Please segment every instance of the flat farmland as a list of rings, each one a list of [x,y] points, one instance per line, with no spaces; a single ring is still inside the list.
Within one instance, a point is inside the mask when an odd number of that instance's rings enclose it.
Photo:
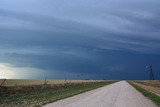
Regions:
[[[149,86],[151,86],[155,87],[160,88],[160,80],[150,80],[138,81],[139,80],[135,81],[135,82]]]
[[[21,107],[25,107],[27,106],[32,107],[37,106],[41,106],[45,104],[69,97],[88,91],[116,82],[118,81],[113,81],[95,80],[45,80],[6,80],[4,84],[0,88],[0,106],[5,107],[12,106]],[[4,80],[1,80],[1,84]]]
[[[33,85],[37,85],[50,84],[55,85],[53,84],[58,84],[73,83],[81,83],[96,82],[101,82],[105,80],[45,80],[47,81],[43,80],[37,80],[23,79],[7,79],[4,83],[3,85],[6,86],[22,86]],[[4,80],[5,79],[0,79],[0,86],[1,84]]]

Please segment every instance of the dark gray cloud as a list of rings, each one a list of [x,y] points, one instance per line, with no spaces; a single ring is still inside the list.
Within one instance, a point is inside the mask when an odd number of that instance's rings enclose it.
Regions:
[[[45,70],[45,75],[51,78],[64,78],[67,76],[68,78],[77,79],[83,78],[96,79],[104,78],[109,79],[147,79],[148,75],[145,66],[152,63],[155,67],[155,74],[159,75],[158,72],[160,60],[160,29],[160,19],[159,6],[160,2],[156,0],[149,1],[149,0],[134,1],[120,0],[109,1],[104,0],[100,1],[96,0],[53,0],[31,0],[25,1],[16,0],[12,1],[6,0],[4,1],[0,1],[0,50],[1,48],[0,57],[0,62],[4,65],[3,63],[7,63],[14,66],[15,68],[19,67],[26,71],[30,69],[40,70],[40,74],[39,78],[41,78]],[[36,78],[39,76],[32,76]],[[160,78],[157,75],[156,78]]]

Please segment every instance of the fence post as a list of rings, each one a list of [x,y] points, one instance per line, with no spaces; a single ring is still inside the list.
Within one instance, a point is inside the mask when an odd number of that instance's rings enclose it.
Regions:
[[[4,79],[0,86],[1,88],[3,86],[6,80],[7,79]]]

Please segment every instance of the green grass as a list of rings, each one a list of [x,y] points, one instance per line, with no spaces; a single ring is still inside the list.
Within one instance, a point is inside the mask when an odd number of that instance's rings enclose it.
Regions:
[[[143,88],[133,83],[129,82],[134,88],[140,92],[145,96],[149,98],[158,105],[160,106],[160,96],[157,95],[147,90],[146,90]]]
[[[1,97],[0,98],[0,106],[17,106],[21,107],[32,106],[41,106],[47,103],[53,102],[57,100],[65,98],[78,94],[94,89],[101,87],[105,85],[106,85],[116,82],[114,81],[105,81],[103,82],[99,82],[81,83],[73,83],[62,85],[52,87],[49,89],[44,88],[44,89],[37,91],[30,92],[26,91],[19,91],[15,93],[14,92],[12,93],[6,92],[10,95],[4,95]],[[48,87],[47,84],[46,86]],[[43,87],[45,87],[44,85]]]

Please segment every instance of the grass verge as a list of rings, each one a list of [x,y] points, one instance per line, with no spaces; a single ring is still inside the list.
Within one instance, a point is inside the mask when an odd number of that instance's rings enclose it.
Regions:
[[[27,86],[23,87],[21,87],[19,91],[15,93],[16,92],[9,92],[13,90],[11,90],[7,89],[6,93],[4,93],[9,95],[3,95],[3,93],[0,97],[0,106],[5,107],[11,106],[22,107],[30,107],[41,106],[48,103],[53,102],[57,100],[65,98],[78,94],[91,90],[107,85],[113,83],[117,81],[102,81],[104,82],[99,82],[81,83],[71,83],[57,86],[53,86],[55,87],[49,85],[44,86],[43,84],[42,88],[43,86],[42,90],[38,90],[35,88],[37,90],[36,92],[34,89],[34,87],[36,87],[38,86],[35,86],[30,89],[33,89],[35,91],[24,91],[23,90],[27,89]],[[39,86],[37,87],[40,88],[42,86]],[[48,88],[43,88],[46,87]],[[5,89],[0,89],[3,90]],[[6,88],[5,86],[4,88]]]
[[[139,86],[133,83],[129,82],[134,88],[140,92],[145,96],[149,98],[159,106],[160,106],[160,96],[157,95]]]

